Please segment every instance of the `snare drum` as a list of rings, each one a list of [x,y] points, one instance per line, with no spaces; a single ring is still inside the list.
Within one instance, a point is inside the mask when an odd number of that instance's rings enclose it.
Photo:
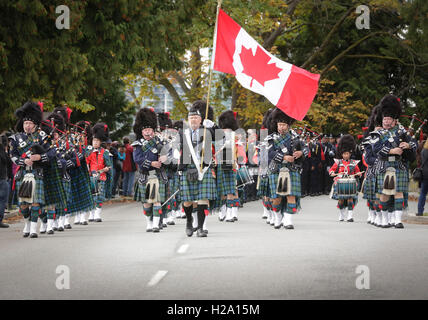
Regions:
[[[246,166],[242,166],[242,167],[238,169],[237,174],[237,188],[242,187],[248,184],[254,183],[254,181],[247,167]]]
[[[357,187],[357,182],[355,178],[350,177],[348,178],[341,178],[337,180],[336,184],[337,197],[340,199],[353,197],[357,196],[358,192]]]

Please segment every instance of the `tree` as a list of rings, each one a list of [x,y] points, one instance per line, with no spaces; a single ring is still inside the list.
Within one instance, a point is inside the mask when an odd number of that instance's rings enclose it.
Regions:
[[[111,81],[127,73],[140,62],[165,69],[171,69],[179,64],[178,58],[188,45],[191,35],[181,32],[181,26],[185,27],[189,24],[197,9],[203,2],[195,0],[171,1],[159,0],[149,1],[137,0],[105,1],[95,0],[77,1],[65,0],[60,3],[70,8],[70,29],[57,30],[55,23],[58,16],[55,12],[57,1],[22,0],[14,2],[0,0],[0,9],[2,13],[0,24],[0,85],[1,129],[8,128],[14,122],[13,111],[27,100],[36,98],[46,100],[48,106],[66,102],[84,112],[90,111],[93,107],[84,101],[100,101],[108,88],[112,88]]]

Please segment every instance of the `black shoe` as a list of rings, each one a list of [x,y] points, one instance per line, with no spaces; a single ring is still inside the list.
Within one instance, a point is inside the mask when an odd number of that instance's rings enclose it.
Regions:
[[[153,232],[153,229],[149,228],[150,229],[146,229],[146,232]]]
[[[80,225],[82,223],[78,222],[74,222],[74,225]]]
[[[0,222],[0,228],[9,228],[9,225],[2,222]]]
[[[54,231],[52,230],[50,230],[48,231],[47,232],[48,235],[53,235],[54,233]]]
[[[202,231],[208,235],[208,230],[204,230]]]
[[[23,236],[24,238],[29,237],[30,233],[23,233]]]
[[[392,226],[388,225],[384,225],[384,226],[381,227],[383,228],[390,228]]]
[[[30,238],[38,238],[38,237],[37,233],[31,233],[30,236]]]
[[[262,219],[267,219],[267,216],[262,216]]]
[[[282,224],[281,224],[277,226],[274,226],[274,229],[280,229],[282,226]]]
[[[68,224],[64,226],[64,229],[72,229],[72,228],[70,224]]]
[[[238,218],[237,217],[233,217],[234,222],[235,221],[238,221]]]
[[[173,221],[171,221],[166,224],[168,225],[175,225],[175,222]]]
[[[348,218],[347,222],[354,222],[353,218],[349,219]]]
[[[64,228],[60,227],[59,227],[57,231],[62,232],[64,231]],[[54,230],[55,230],[55,229],[54,228]]]
[[[88,219],[89,222],[94,222],[94,219]]]
[[[344,222],[344,219],[340,219],[339,222]]]
[[[227,219],[224,221],[228,222],[232,222],[236,221],[232,218],[233,219]]]
[[[167,228],[167,224],[163,223],[162,226],[163,228]]]
[[[288,230],[294,229],[294,226],[292,225],[288,225],[283,227],[286,229],[290,229]]]
[[[207,234],[201,229],[197,229],[197,237],[207,237]]]
[[[58,231],[58,228],[57,227],[53,227],[53,231]]]
[[[79,224],[83,225],[88,225],[88,223],[89,222],[85,221]],[[55,230],[54,229],[54,231],[55,231]]]
[[[423,213],[417,213],[416,216],[423,216]]]
[[[99,218],[94,221],[96,222],[102,222],[102,220],[103,219]]]
[[[45,231],[40,231],[40,234],[45,234],[47,232]]]
[[[153,228],[153,233],[159,233],[160,231],[160,229],[156,227]]]
[[[190,226],[186,226],[186,227],[185,231],[187,236],[190,237],[193,235],[193,231],[194,232],[192,227]]]
[[[222,222],[225,220],[225,217],[221,218],[219,216],[219,221]]]
[[[397,223],[399,224],[395,224],[395,228],[400,229],[404,228],[403,224],[401,223]]]
[[[192,231],[195,232],[199,229],[196,227],[197,228],[192,228]]]

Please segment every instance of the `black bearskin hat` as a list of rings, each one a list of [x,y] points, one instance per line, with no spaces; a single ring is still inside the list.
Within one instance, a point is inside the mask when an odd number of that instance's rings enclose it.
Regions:
[[[270,116],[270,130],[273,132],[277,132],[277,123],[279,122],[283,123],[287,123],[290,127],[294,122],[296,120],[290,117],[281,110],[277,108],[275,108],[272,112]]]
[[[381,107],[380,105],[376,105],[372,110],[369,118],[366,123],[367,129],[364,134],[366,136],[376,128],[374,127],[381,127],[382,125],[382,118]]]
[[[236,118],[236,112],[231,111],[233,110],[228,110],[226,111],[225,111],[220,115],[218,119],[219,127],[222,129],[230,129],[234,131],[238,129],[239,127],[238,122]]]
[[[174,121],[173,126],[173,128],[179,131],[179,130],[183,128],[183,121],[181,120],[176,120],[178,121]]]
[[[398,119],[400,116],[402,112],[401,104],[399,98],[393,95],[389,94],[388,94],[384,96],[380,102],[382,118],[385,117],[390,117],[394,119]]]
[[[270,116],[272,112],[275,109],[271,108],[265,112],[262,122],[262,125],[261,129],[268,129],[268,132],[269,134],[272,133],[270,127]]]
[[[153,109],[151,108],[143,108],[138,111],[133,128],[133,130],[136,135],[137,139],[141,139],[142,137],[142,130],[146,128],[151,128],[156,131],[157,125],[157,116]]]
[[[165,130],[165,129],[173,127],[172,126],[172,121],[170,118],[170,114],[169,112],[165,112],[163,113],[159,113],[157,114],[158,118],[159,126],[161,130]]]
[[[40,125],[42,121],[43,112],[43,108],[40,104],[30,101],[28,101],[22,106],[16,110],[15,114],[18,119],[18,123],[22,124],[21,125],[17,124],[17,130],[21,129],[22,132],[22,125],[24,121],[31,121],[37,125]]]
[[[65,124],[69,124],[70,123],[70,119],[72,111],[73,110],[68,107],[64,106],[57,106],[53,111],[53,113],[56,113],[61,115],[65,121]]]
[[[348,134],[346,134],[341,137],[338,143],[337,154],[337,158],[340,159],[342,158],[342,154],[345,152],[349,152],[351,153],[354,151],[355,147],[355,141],[352,135]]]
[[[57,128],[59,132],[57,132],[61,135],[66,129],[66,125],[65,120],[62,116],[61,113],[57,113],[53,112],[47,118],[50,122],[52,129],[54,129],[53,127]]]
[[[109,138],[109,130],[107,124],[103,123],[99,122],[101,123],[96,123],[92,128],[93,138],[97,138],[98,139],[102,141],[100,142],[106,142]]]
[[[207,102],[202,100],[196,100],[192,105],[189,111],[188,115],[199,115],[202,117],[202,121],[205,119],[206,109]],[[214,112],[212,107],[210,106],[208,106],[208,115],[207,119],[213,121],[214,121]]]

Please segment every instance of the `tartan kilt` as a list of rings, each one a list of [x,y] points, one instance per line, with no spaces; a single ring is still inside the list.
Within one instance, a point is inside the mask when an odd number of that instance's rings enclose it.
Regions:
[[[106,185],[105,181],[98,180],[98,194],[93,194],[94,203],[96,204],[103,203],[106,199]],[[91,177],[91,191],[94,192],[95,190],[95,178]]]
[[[184,202],[189,201],[206,200],[215,200],[217,197],[217,193],[216,182],[211,169],[208,169],[204,175],[202,182],[198,180],[193,182],[189,182],[186,177],[186,170],[183,171],[183,175],[180,176],[180,181],[181,201]],[[194,164],[191,164],[190,167],[196,168]]]
[[[171,180],[169,181],[172,192],[173,193],[180,188],[180,177],[178,173],[179,172],[175,172]],[[181,201],[181,192],[179,191],[174,197],[172,200],[175,199],[178,205]]]
[[[44,176],[43,181],[44,179],[45,201],[45,205],[52,205],[65,207],[67,203],[67,197],[62,180],[63,180],[61,176],[60,171],[57,165],[56,161],[51,161],[50,165],[44,172]]]
[[[265,197],[270,197],[269,180],[268,176],[260,175],[259,174],[258,179],[260,179],[259,187],[257,191],[257,195],[260,197],[267,196]]]
[[[73,168],[69,171],[71,178],[71,198],[68,204],[68,209],[69,213],[73,213],[81,211],[87,211],[91,210],[95,208],[94,202],[91,191],[89,175],[88,176],[86,168],[81,166],[82,167]]]
[[[376,181],[376,177],[374,174],[373,176],[365,178],[363,188],[363,199],[368,199],[366,200],[373,201],[378,200],[376,193],[376,185],[377,185]]]
[[[68,203],[70,202],[71,198],[71,181],[67,181],[63,179],[62,178],[62,183],[66,196],[66,200],[65,204],[63,203],[57,205],[56,208],[57,209],[62,210],[67,209],[67,213],[69,213],[68,210]]]
[[[398,163],[396,162],[387,162],[385,168],[392,167],[396,168],[395,169],[396,179],[396,192],[399,192],[408,193],[409,189],[409,174],[407,170],[408,169],[402,169],[398,168]],[[383,186],[383,184],[386,172],[382,172],[384,173],[379,173],[377,176],[377,193],[382,194]]]
[[[219,191],[218,195],[226,195],[231,194],[235,195],[237,190],[236,186],[237,180],[237,175],[236,171],[232,170],[223,170],[220,165],[217,168],[217,181],[218,191]]]
[[[145,203],[147,202],[145,197],[147,184],[140,184],[137,178],[137,181],[134,186],[134,200],[140,202]],[[168,198],[167,195],[167,183],[162,183],[161,179],[157,178],[159,179],[159,190],[160,202],[162,203]]]
[[[35,188],[33,200],[33,203],[39,203],[42,207],[45,203],[44,183],[43,179],[35,177]],[[21,202],[19,199],[18,195],[19,189],[22,183],[23,178],[19,180],[16,180],[15,185],[16,196],[17,200],[17,204],[20,205],[25,203],[27,202]],[[32,174],[35,174],[34,170]]]
[[[301,197],[301,176],[299,172],[290,170],[289,173],[290,173],[291,185],[291,191],[290,196]],[[269,191],[271,199],[272,198],[277,198],[279,197],[276,193],[277,184],[279,175],[279,172],[275,173],[272,173],[268,175]]]

